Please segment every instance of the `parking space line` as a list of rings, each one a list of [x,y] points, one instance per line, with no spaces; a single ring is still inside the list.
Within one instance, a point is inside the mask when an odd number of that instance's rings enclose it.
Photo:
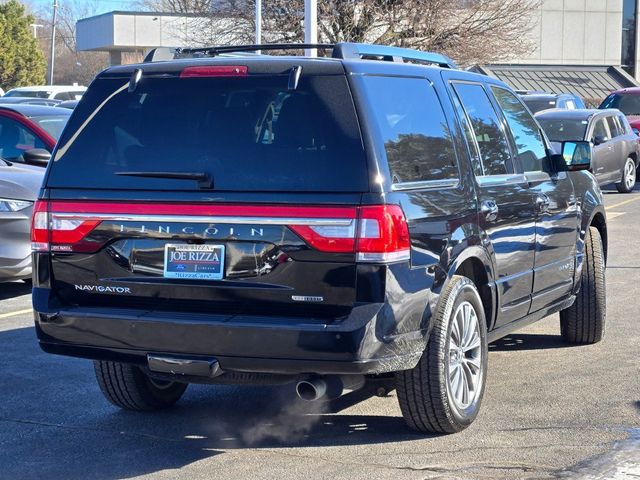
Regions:
[[[621,206],[640,200],[640,196],[636,196],[636,197],[626,200],[610,206],[604,208],[607,212],[608,211]]]
[[[0,314],[0,319],[8,318],[14,316],[30,313],[34,310],[30,308],[28,309],[20,310],[6,313]]]

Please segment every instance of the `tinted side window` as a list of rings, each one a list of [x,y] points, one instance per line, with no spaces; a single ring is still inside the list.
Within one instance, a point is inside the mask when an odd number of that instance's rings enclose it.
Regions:
[[[454,179],[458,177],[453,140],[440,102],[435,91],[429,82],[422,79],[367,76],[362,79],[362,85],[370,103],[378,136],[383,142],[394,183],[449,179]]]
[[[499,119],[483,87],[477,84],[455,83],[454,88],[471,122],[474,132],[476,141],[480,151],[485,175],[497,175],[513,172],[511,157],[506,136],[501,128]]]
[[[62,100],[62,101],[66,100],[70,100],[71,98],[68,92],[60,92],[54,96],[54,99],[58,100]]]
[[[612,138],[614,138],[623,134],[624,133],[620,127],[615,117],[613,116],[608,116],[610,117],[606,117],[606,118]]]
[[[483,176],[483,171],[482,162],[478,150],[473,131],[468,118],[457,95],[453,95],[451,96],[455,110],[459,119],[465,136],[466,142],[472,163],[473,171],[476,176]]]
[[[543,139],[539,127],[533,118],[517,98],[514,94],[502,88],[492,87],[493,92],[499,104],[502,108],[514,139],[518,154],[518,158],[523,171],[543,171],[543,162],[546,158],[546,151]]]
[[[609,133],[605,124],[604,119],[600,119],[595,122],[593,133],[592,140],[596,137],[601,137],[604,141],[608,141],[610,139],[609,134]]]
[[[617,116],[617,120],[620,126],[623,135],[631,132],[631,128],[626,117],[622,116]]]
[[[22,154],[26,151],[35,148],[46,148],[43,142],[36,137],[31,131],[16,121],[8,118],[0,117],[0,157],[9,160],[22,161]]]

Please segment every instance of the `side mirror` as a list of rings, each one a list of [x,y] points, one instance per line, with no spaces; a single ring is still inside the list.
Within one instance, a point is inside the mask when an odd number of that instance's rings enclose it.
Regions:
[[[51,157],[51,153],[45,149],[39,148],[35,148],[26,151],[22,154],[23,160],[24,158],[24,163],[32,165],[41,166],[47,166],[49,161]]]
[[[596,146],[601,144],[606,143],[607,139],[606,137],[599,135],[597,135],[593,137],[593,142]]]
[[[562,143],[562,151],[561,155],[567,171],[572,171],[587,170],[591,168],[592,152],[589,142],[583,141],[567,141]]]
[[[640,130],[638,130],[638,129],[634,127],[635,128],[632,128],[633,133],[634,133],[638,136],[640,136]]]

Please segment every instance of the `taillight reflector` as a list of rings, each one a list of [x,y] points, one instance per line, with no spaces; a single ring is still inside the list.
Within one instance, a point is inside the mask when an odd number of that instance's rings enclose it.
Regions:
[[[180,74],[180,78],[194,78],[217,77],[243,77],[248,75],[248,66],[191,66],[183,69]]]

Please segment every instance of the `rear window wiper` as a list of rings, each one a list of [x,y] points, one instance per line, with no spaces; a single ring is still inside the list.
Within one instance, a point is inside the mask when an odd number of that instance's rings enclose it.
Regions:
[[[161,178],[187,180],[193,180],[198,182],[198,188],[203,189],[213,189],[213,179],[209,174],[202,172],[178,172],[156,171],[125,171],[123,172],[115,172],[115,175],[152,178]]]

